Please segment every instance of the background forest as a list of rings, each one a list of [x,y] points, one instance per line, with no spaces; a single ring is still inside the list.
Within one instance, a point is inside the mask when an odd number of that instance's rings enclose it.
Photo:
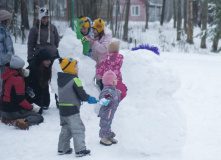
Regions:
[[[145,20],[139,19],[131,20],[130,16],[129,16],[132,11],[132,5],[137,1],[131,0],[0,0],[0,9],[5,9],[13,13],[13,20],[8,30],[13,34],[15,43],[19,38],[23,44],[27,42],[26,41],[30,27],[34,25],[37,19],[36,6],[37,5],[41,7],[47,5],[50,11],[50,22],[56,24],[64,24],[68,27],[71,26],[71,19],[84,15],[89,17],[93,20],[99,17],[103,19],[112,32],[112,36],[134,45],[145,43],[146,42],[141,42],[136,38],[130,36],[129,32],[133,31],[135,27],[137,32],[139,33],[148,31],[150,22],[159,22],[161,26],[165,25],[167,23],[173,23],[173,28],[177,28],[177,35],[175,41],[177,42],[167,42],[161,33],[165,31],[160,29],[159,30],[159,35],[164,44],[160,44],[161,49],[168,45],[172,46],[176,44],[186,46],[186,44],[194,44],[194,37],[199,37],[201,41],[199,48],[207,48],[207,41],[212,41],[212,46],[208,49],[213,52],[219,52],[221,49],[218,45],[219,40],[221,37],[221,0],[140,0],[139,2],[145,4],[145,11],[140,10],[140,14],[144,16]],[[151,7],[159,8],[155,17],[151,15],[153,11]],[[200,29],[200,31],[196,34],[193,33],[195,28]],[[62,28],[59,33],[62,38]]]

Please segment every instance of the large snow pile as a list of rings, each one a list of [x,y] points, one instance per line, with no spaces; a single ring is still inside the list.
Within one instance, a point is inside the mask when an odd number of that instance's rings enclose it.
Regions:
[[[128,150],[142,152],[147,154],[154,153],[160,153],[168,151],[175,151],[181,149],[185,140],[185,134],[186,128],[185,117],[182,110],[174,100],[172,96],[176,92],[180,85],[180,81],[176,74],[172,72],[170,68],[161,61],[161,58],[152,52],[147,50],[137,50],[124,54],[124,62],[122,68],[123,82],[127,85],[128,91],[127,97],[122,101],[116,114],[114,123],[118,123],[114,125],[121,140],[121,144]]]
[[[113,122],[112,127],[113,131],[115,131],[120,142],[121,147],[127,150],[131,150],[148,154],[153,153],[162,153],[162,152],[179,150],[184,143],[185,135],[185,119],[180,108],[174,100],[172,96],[176,92],[180,85],[180,82],[176,74],[171,71],[169,67],[162,62],[161,58],[151,51],[143,50],[138,50],[136,51],[132,51],[128,53],[124,53],[124,62],[122,68],[123,81],[128,88],[128,95],[120,104]],[[94,85],[93,79],[95,74],[95,61],[82,54],[82,48],[81,41],[76,39],[76,35],[71,29],[67,29],[60,43],[59,52],[61,57],[72,57],[79,61],[79,76],[87,93],[95,97],[99,97],[99,91],[98,87]],[[94,106],[96,112],[100,105],[90,105],[85,102],[81,109],[81,116],[89,130],[96,130],[96,134],[98,137],[99,129],[99,122],[96,113],[92,114]],[[52,89],[57,87],[56,80],[56,72],[61,70],[57,60],[54,62],[53,69]],[[93,121],[93,125],[87,126],[88,121]]]

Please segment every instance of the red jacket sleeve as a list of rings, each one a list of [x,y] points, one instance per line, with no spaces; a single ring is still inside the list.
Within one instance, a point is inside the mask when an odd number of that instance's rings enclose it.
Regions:
[[[16,78],[16,82],[14,82],[15,91],[16,93],[16,97],[18,104],[22,107],[27,110],[32,110],[33,108],[33,107],[25,98],[25,85],[23,80],[22,77],[21,78],[20,76]]]

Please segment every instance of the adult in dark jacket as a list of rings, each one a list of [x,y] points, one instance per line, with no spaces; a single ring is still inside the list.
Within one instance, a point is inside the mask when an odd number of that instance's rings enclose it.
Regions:
[[[21,129],[28,129],[30,125],[34,125],[43,122],[43,118],[40,114],[36,113],[40,111],[40,107],[36,105],[31,105],[25,98],[25,85],[24,80],[23,67],[25,63],[21,58],[15,55],[14,54],[11,58],[10,62],[6,65],[6,70],[2,73],[1,78],[3,79],[2,94],[1,93],[2,104],[1,108],[2,112],[2,122],[4,123],[13,125],[18,127]]]
[[[29,89],[33,90],[34,94],[34,96],[33,96],[28,92],[27,92],[26,97],[27,95],[27,99],[30,103],[34,103],[38,105],[44,109],[48,109],[50,102],[49,83],[51,79],[52,70],[51,69],[51,56],[48,50],[45,49],[41,50],[40,50],[38,55],[36,56],[34,61],[32,61],[28,67],[26,68],[30,70],[30,72],[29,76],[25,78],[26,86],[26,90],[29,91],[31,90]]]
[[[41,49],[47,49],[51,55],[52,59],[52,61],[57,58],[59,57],[58,49],[59,41],[60,41],[59,36],[57,29],[54,25],[49,23],[49,16],[48,9],[46,8],[40,8],[39,11],[38,19],[37,24],[30,29],[28,40],[28,55],[27,59],[29,63],[34,60],[34,57],[38,54]]]

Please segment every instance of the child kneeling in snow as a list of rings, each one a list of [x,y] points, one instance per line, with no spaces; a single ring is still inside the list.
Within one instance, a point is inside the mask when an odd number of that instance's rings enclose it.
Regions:
[[[125,98],[127,93],[127,88],[123,82],[122,81],[122,75],[120,71],[123,61],[123,55],[119,54],[119,48],[120,42],[118,41],[111,41],[108,47],[108,52],[109,52],[104,59],[103,58],[99,65],[96,69],[96,74],[99,78],[103,78],[102,77],[106,71],[111,70],[116,74],[118,83],[117,82],[116,88],[120,90],[121,92],[121,100]],[[101,89],[102,91],[102,86]]]
[[[15,126],[23,130],[28,130],[29,126],[39,124],[45,119],[39,114],[38,113],[40,109],[40,107],[36,105],[32,105],[26,100],[25,95],[25,89],[24,76],[28,76],[28,71],[23,69],[23,68],[25,64],[24,60],[20,58],[20,57],[16,55],[12,55],[8,53],[8,54],[5,56],[10,57],[9,63],[6,64],[6,70],[2,73],[1,77],[3,81],[1,98],[2,106],[1,105],[2,113],[2,121],[3,123]]]
[[[72,154],[72,148],[70,148],[70,140],[73,136],[74,149],[77,157],[81,157],[90,154],[90,150],[86,150],[85,141],[85,127],[80,117],[80,109],[81,101],[88,101],[89,104],[97,103],[97,100],[86,93],[78,76],[78,66],[77,61],[71,58],[64,58],[60,60],[60,66],[63,71],[58,73],[58,91],[59,103],[60,121],[60,125],[62,126],[59,138],[58,149],[58,154],[62,155],[65,154]]]
[[[100,94],[99,99],[105,98],[110,100],[108,105],[106,106],[102,105],[99,112],[100,120],[100,126],[101,128],[99,133],[100,139],[101,137],[100,143],[107,146],[114,144],[118,142],[114,137],[116,136],[114,132],[111,131],[111,126],[113,118],[118,106],[121,99],[120,95],[120,91],[115,87],[117,84],[118,83],[116,75],[113,71],[109,70],[103,75],[102,79],[104,86],[104,87]]]

